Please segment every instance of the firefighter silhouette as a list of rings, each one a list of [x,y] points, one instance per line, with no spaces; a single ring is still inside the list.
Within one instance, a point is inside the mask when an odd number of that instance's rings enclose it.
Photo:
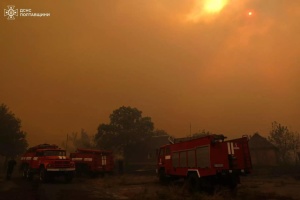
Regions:
[[[10,180],[11,176],[13,172],[13,170],[16,164],[16,162],[14,158],[12,158],[8,161],[7,170],[6,179],[9,180]]]

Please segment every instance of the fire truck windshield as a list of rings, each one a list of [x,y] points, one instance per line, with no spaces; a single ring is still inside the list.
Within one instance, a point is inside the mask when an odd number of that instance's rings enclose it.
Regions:
[[[161,148],[159,154],[159,156],[164,156],[165,154],[165,148]]]
[[[66,156],[66,152],[65,151],[61,151],[47,150],[49,151],[44,151],[44,156]]]

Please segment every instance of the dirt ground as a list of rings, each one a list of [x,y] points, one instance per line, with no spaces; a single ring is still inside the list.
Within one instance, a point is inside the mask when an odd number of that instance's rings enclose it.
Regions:
[[[22,179],[19,174],[14,174],[11,180],[7,181],[0,174],[0,200],[66,200],[70,199],[75,200],[118,199],[134,199],[138,200],[155,199],[184,199],[221,200],[225,199],[260,200],[300,200],[300,180],[290,176],[272,177],[252,176],[242,177],[241,182],[236,191],[230,191],[226,188],[222,188],[214,194],[198,193],[190,194],[187,189],[184,181],[174,182],[167,185],[161,185],[155,175],[122,175],[106,176],[103,178],[75,178],[72,183],[65,183],[63,179],[57,179],[49,183],[40,183],[36,178],[30,182]]]

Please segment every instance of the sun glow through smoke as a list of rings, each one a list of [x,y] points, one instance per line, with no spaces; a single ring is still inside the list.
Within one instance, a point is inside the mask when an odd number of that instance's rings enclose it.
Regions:
[[[209,13],[215,13],[221,11],[224,6],[226,5],[227,1],[228,0],[206,0],[204,4],[204,10]]]
[[[211,16],[220,12],[227,4],[229,0],[196,0],[195,3],[195,5],[192,11],[188,14],[187,19],[191,21],[197,22],[198,21],[202,18],[205,18]]]

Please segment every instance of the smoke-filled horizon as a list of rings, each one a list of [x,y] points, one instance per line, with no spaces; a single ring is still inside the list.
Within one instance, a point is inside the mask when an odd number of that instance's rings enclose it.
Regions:
[[[42,2],[35,1],[14,0],[0,2],[1,9],[7,9],[7,5],[14,5],[16,9],[27,8],[37,12],[50,12],[52,16],[40,18],[16,16],[16,20],[7,20],[5,16],[0,17],[1,27],[0,102],[5,104],[22,120],[23,130],[27,132],[28,141],[32,145],[45,142],[60,144],[66,137],[67,133],[78,132],[83,128],[90,134],[95,134],[100,123],[108,123],[110,114],[116,109],[122,106],[136,107],[143,112],[143,116],[151,117],[156,129],[162,129],[176,137],[182,137],[190,134],[190,123],[193,133],[203,129],[215,133],[221,133],[233,138],[259,131],[263,135],[267,135],[271,129],[271,122],[276,121],[295,131],[300,131],[300,104],[300,66],[300,25],[298,21],[300,14],[300,2],[292,0],[247,0],[243,1],[231,0],[186,0],[182,1],[166,0],[133,0],[123,1],[119,0],[61,1],[46,0]]]

